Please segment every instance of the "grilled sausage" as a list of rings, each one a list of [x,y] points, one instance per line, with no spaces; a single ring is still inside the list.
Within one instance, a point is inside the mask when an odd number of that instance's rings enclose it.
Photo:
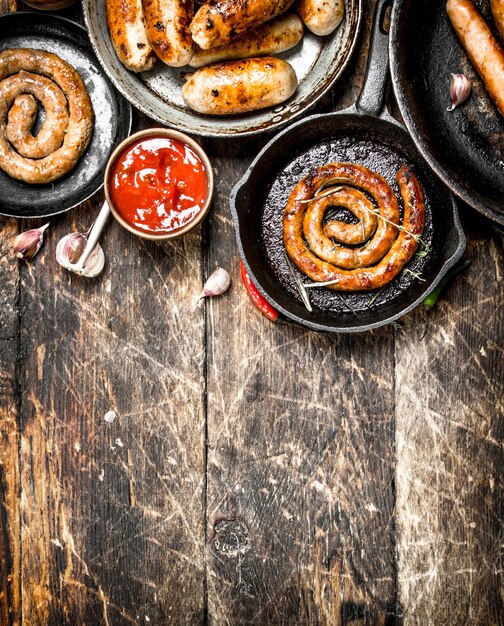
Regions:
[[[191,76],[184,86],[182,92],[185,101],[190,108],[203,114],[226,115],[247,112],[276,105],[288,99],[296,91],[297,79],[294,70],[287,62],[273,57],[263,57],[219,64],[200,69]]]
[[[329,35],[338,27],[342,20],[344,15],[344,0],[299,0],[297,7],[298,12],[306,27],[315,34],[322,36]]]
[[[297,45],[303,36],[303,24],[301,20],[295,13],[286,15],[282,15],[277,18],[241,35],[229,43],[206,50],[197,48],[189,64],[193,67],[198,68],[221,61],[247,58],[265,55],[269,55],[285,51]]]
[[[20,155],[34,159],[44,158],[62,146],[69,119],[66,99],[62,91],[55,83],[41,75],[37,75],[22,71],[3,80],[1,84],[1,93],[3,97],[14,103],[8,114],[8,122],[6,126],[6,137]],[[38,108],[36,100],[42,103],[46,116],[45,120],[36,136],[31,135],[31,131],[37,115]]]
[[[204,50],[225,44],[251,28],[257,27],[289,9],[295,0],[216,0],[203,4],[197,12],[190,26],[192,37],[197,44]]]
[[[283,238],[288,255],[301,271],[316,282],[336,281],[329,288],[342,291],[359,291],[380,288],[395,278],[416,252],[418,238],[423,231],[425,215],[423,193],[417,178],[406,165],[398,169],[397,178],[404,205],[404,215],[401,230],[386,222],[387,215],[394,224],[399,224],[399,211],[396,197],[387,182],[379,175],[362,166],[346,163],[332,163],[318,169],[316,173],[303,178],[295,187],[290,196],[283,215]],[[380,244],[368,258],[359,260],[365,265],[351,269],[343,268],[318,256],[305,242],[307,213],[310,201],[321,186],[334,183],[360,189],[372,197],[376,205],[379,216],[378,221],[390,227],[387,250]],[[362,251],[364,253],[379,235],[380,223],[373,238]],[[320,219],[320,216],[314,215],[312,219]]]
[[[93,126],[93,112],[91,103],[85,87],[77,71],[70,65],[54,54],[38,50],[22,49],[7,49],[0,53],[0,168],[13,178],[34,184],[48,183],[62,176],[72,169],[85,150],[91,138]],[[37,74],[47,77],[59,87],[68,102],[69,116],[62,146],[44,158],[30,159],[18,154],[8,140],[5,127],[8,121],[8,113],[15,99],[30,87],[31,82],[38,79]],[[61,123],[61,117],[57,115],[53,118],[47,117],[48,133]],[[40,84],[40,94],[44,89],[44,79]],[[22,74],[13,81],[8,77]]]
[[[504,117],[504,52],[492,34],[488,26],[476,8],[471,0],[448,0],[446,7],[447,13],[457,35],[469,56],[473,65],[482,79],[489,94],[500,112]]]
[[[145,22],[147,30],[147,34],[157,56],[169,66],[178,67],[188,64],[193,54],[193,41],[188,28],[194,14],[194,0],[142,0]]]
[[[491,0],[491,9],[497,29],[498,29],[502,41],[504,44],[504,0]]]
[[[126,68],[134,72],[141,72],[151,69],[155,64],[156,56],[148,37],[143,12],[141,0],[105,0],[105,4],[108,29],[114,48],[119,59]]]

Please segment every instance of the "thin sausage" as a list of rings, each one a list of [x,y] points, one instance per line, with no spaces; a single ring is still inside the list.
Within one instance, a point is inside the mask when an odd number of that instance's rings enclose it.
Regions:
[[[404,205],[404,216],[400,231],[392,226],[397,236],[390,241],[390,247],[377,263],[369,266],[352,269],[344,269],[319,257],[310,249],[305,241],[304,220],[308,205],[306,201],[314,197],[314,193],[323,185],[336,183],[359,188],[371,196],[376,204],[379,215],[384,219],[386,214],[392,215],[392,221],[398,225],[399,215],[395,195],[386,181],[379,175],[362,166],[346,163],[332,163],[318,169],[315,174],[307,176],[296,185],[289,198],[283,216],[283,238],[288,255],[302,272],[316,282],[336,281],[329,288],[342,291],[359,291],[380,288],[395,278],[412,257],[418,246],[417,240],[423,231],[425,216],[425,210],[423,193],[417,178],[408,167],[402,166],[396,175]],[[372,245],[373,238],[368,245]]]
[[[273,57],[263,57],[213,65],[196,71],[183,86],[183,96],[186,103],[190,108],[203,114],[226,115],[247,112],[276,105],[288,99],[297,88],[297,77],[291,65],[284,61]]]
[[[498,29],[502,41],[504,44],[504,0],[491,0],[491,9],[497,29]]]
[[[291,14],[283,15],[241,35],[229,43],[206,50],[197,48],[190,62],[191,67],[199,68],[214,63],[227,60],[242,59],[278,53],[285,51],[297,45],[303,36],[303,23],[297,14]]]
[[[1,84],[1,91],[2,97],[14,102],[8,114],[8,122],[6,128],[6,137],[20,155],[34,159],[44,158],[62,146],[69,120],[66,99],[62,91],[54,82],[43,76],[22,71],[3,80]],[[46,117],[37,135],[33,136],[31,132],[38,110],[36,99],[43,104]]]
[[[256,27],[285,12],[290,8],[295,0],[213,0],[202,5],[191,22],[190,28],[193,40],[204,50],[225,44],[250,29]]]
[[[156,56],[148,37],[143,12],[141,0],[105,0],[107,24],[112,43],[119,59],[126,68],[134,72],[141,72],[151,69],[155,64]]]
[[[142,0],[145,21],[147,30],[147,34],[157,56],[167,65],[177,67],[187,65],[192,57],[194,44],[189,31],[189,26],[194,14],[194,0]]]
[[[50,183],[70,171],[84,152],[92,136],[93,124],[93,108],[84,84],[77,71],[70,65],[54,54],[38,50],[22,49],[7,49],[0,53],[0,168],[13,178],[34,184]],[[40,74],[52,80],[62,91],[68,103],[69,118],[62,146],[46,157],[38,159],[26,158],[16,152],[7,139],[5,127],[11,106],[17,97],[22,94],[24,88],[23,81],[24,69],[30,73],[30,80],[35,80],[32,75]],[[13,88],[8,77],[19,74],[23,74]],[[48,123],[53,129],[58,122],[59,118],[48,118]]]
[[[457,35],[469,56],[472,63],[482,79],[489,94],[500,112],[504,117],[504,52],[494,37],[490,29],[476,8],[471,0],[448,0],[446,7],[448,15]]]
[[[298,0],[297,10],[306,27],[316,35],[325,36],[330,34],[338,27],[342,20],[344,15],[344,0]]]

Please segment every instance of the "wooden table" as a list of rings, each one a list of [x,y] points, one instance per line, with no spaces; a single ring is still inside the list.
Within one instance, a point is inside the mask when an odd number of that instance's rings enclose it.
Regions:
[[[55,244],[65,233],[86,229],[98,211],[103,195],[52,221],[43,250],[32,263],[17,262],[9,247],[14,235],[33,223],[3,219],[0,247],[0,619],[1,625],[269,625],[490,625],[504,623],[503,579],[503,280],[503,236],[468,209],[463,211],[471,269],[453,282],[434,311],[417,310],[398,325],[355,336],[329,336],[270,322],[253,307],[239,279],[238,256],[228,204],[229,190],[269,137],[261,136],[245,141],[202,141],[215,166],[217,186],[212,214],[201,229],[167,245],[141,241],[111,221],[102,240],[108,261],[103,277],[87,281],[63,271],[54,261]],[[356,99],[365,64],[372,0],[366,0],[366,29],[353,63],[320,110],[339,109]],[[225,296],[193,305],[204,279],[217,264],[230,270],[234,284]],[[137,114],[136,128],[152,123]],[[15,8],[12,0],[3,0],[3,10]],[[111,423],[104,418],[110,410],[117,415]]]

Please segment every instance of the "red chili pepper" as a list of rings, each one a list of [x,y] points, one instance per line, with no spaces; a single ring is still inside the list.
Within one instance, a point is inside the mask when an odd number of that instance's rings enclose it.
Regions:
[[[279,315],[278,311],[269,304],[257,289],[248,274],[242,261],[240,261],[240,270],[243,283],[250,297],[257,308],[272,321],[276,321]]]

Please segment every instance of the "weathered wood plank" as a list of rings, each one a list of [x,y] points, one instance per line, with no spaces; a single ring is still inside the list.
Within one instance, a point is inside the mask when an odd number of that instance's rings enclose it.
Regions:
[[[208,229],[210,248],[208,273],[218,264],[231,270],[234,287],[225,297],[208,302],[208,470],[208,607],[210,624],[320,624],[335,626],[356,620],[363,624],[378,624],[395,619],[395,551],[392,515],[394,504],[394,338],[389,329],[360,337],[334,337],[308,332],[286,324],[272,324],[255,310],[240,282],[234,235],[227,203],[228,193],[250,159],[250,148],[245,141],[240,146],[224,147],[226,158],[215,158],[219,191]]]
[[[504,263],[502,240],[489,226],[478,226],[474,215],[469,215],[465,225],[471,232],[467,254],[474,262],[465,278],[458,277],[435,310],[427,314],[420,312],[407,318],[397,343],[397,513],[400,599],[405,611],[405,625],[422,624],[462,624],[488,626],[504,623],[503,578],[503,525],[504,517],[502,471],[504,459],[504,358],[504,308],[502,298]]]
[[[19,285],[19,275],[18,262],[11,250],[12,241],[17,233],[17,225],[15,220],[7,220],[2,218],[0,244],[0,433],[0,623],[11,626],[19,624],[21,603],[20,586],[20,561],[21,557],[19,492],[20,491],[18,413],[19,405],[19,395],[16,382],[16,364],[18,356],[18,313],[17,300]]]
[[[204,334],[203,311],[192,303],[200,285],[201,236],[198,232],[167,245],[145,242],[125,232],[115,221],[110,224],[103,242],[109,260],[102,278],[87,281],[64,272],[54,261],[56,241],[67,232],[87,226],[100,205],[97,199],[57,221],[42,252],[22,279],[22,349],[24,353],[21,458],[22,468],[23,624],[84,624],[177,623],[197,624],[203,621],[204,419],[203,388]],[[103,418],[111,409],[117,416],[111,424]]]

